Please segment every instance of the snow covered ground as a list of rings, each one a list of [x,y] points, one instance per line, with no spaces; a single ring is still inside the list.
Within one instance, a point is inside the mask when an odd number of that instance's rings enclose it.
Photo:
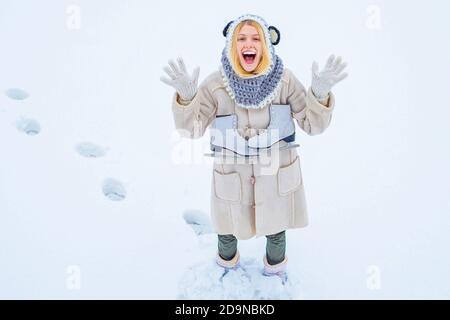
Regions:
[[[211,257],[211,253],[215,252],[217,244],[217,235],[213,233],[208,216],[200,211],[186,211],[184,216],[185,220],[192,228],[198,236],[198,251],[201,253],[196,264],[189,267],[184,273],[180,280],[179,286],[178,299],[293,299],[301,297],[301,289],[300,280],[296,272],[288,272],[287,282],[276,276],[268,277],[262,274],[263,266],[260,260],[254,257],[246,256],[241,259],[238,267],[234,270],[225,270],[217,265]]]
[[[450,298],[450,173],[449,126],[450,106],[445,96],[450,82],[448,2],[433,0],[423,4],[406,1],[285,1],[252,3],[234,0],[220,6],[215,2],[174,0],[160,3],[146,1],[66,0],[0,0],[0,245],[0,298],[30,298],[89,299],[93,298],[156,299],[225,298],[278,299],[337,299]],[[207,138],[191,144],[179,140],[175,132],[170,107],[173,90],[158,80],[168,59],[182,55],[189,69],[201,66],[200,81],[218,67],[224,40],[220,33],[229,20],[245,12],[258,13],[280,29],[283,38],[276,51],[304,84],[309,87],[311,62],[316,59],[321,65],[330,53],[341,54],[348,63],[349,78],[336,86],[337,104],[331,127],[322,135],[311,137],[298,132],[311,225],[307,229],[287,231],[290,282],[283,286],[278,279],[260,276],[266,239],[256,238],[238,243],[245,269],[223,274],[213,262],[217,241],[208,224],[211,160],[201,156],[208,146]],[[200,218],[201,226],[190,226]]]

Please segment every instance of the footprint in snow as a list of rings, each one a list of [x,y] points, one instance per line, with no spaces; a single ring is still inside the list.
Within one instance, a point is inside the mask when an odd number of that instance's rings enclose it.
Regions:
[[[188,210],[184,212],[183,217],[185,221],[194,231],[197,235],[200,235],[214,233],[209,216],[206,215],[206,214],[199,210]]]
[[[8,97],[14,100],[24,100],[28,98],[29,96],[29,94],[25,91],[23,89],[17,88],[11,88],[7,90],[6,89],[5,93]]]
[[[16,122],[16,127],[19,131],[31,136],[32,135],[36,135],[40,133],[41,129],[40,124],[36,120],[24,117],[20,117]]]
[[[84,142],[77,144],[75,148],[76,150],[81,156],[89,158],[95,158],[102,157],[106,155],[107,149],[101,147],[89,142]]]
[[[105,196],[111,200],[114,201],[120,201],[125,199],[126,197],[126,190],[120,181],[117,180],[112,178],[106,178],[103,183],[102,190]]]

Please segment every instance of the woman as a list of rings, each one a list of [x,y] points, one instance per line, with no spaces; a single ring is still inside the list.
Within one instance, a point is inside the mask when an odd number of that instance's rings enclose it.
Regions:
[[[310,135],[320,134],[329,126],[334,108],[334,96],[330,91],[333,86],[347,76],[342,72],[346,65],[338,58],[330,56],[324,69],[319,72],[317,62],[313,63],[311,88],[307,91],[290,70],[283,67],[282,61],[275,53],[274,46],[280,42],[280,33],[277,28],[270,26],[259,16],[246,14],[229,23],[222,32],[227,40],[222,54],[220,71],[212,72],[197,89],[199,67],[189,76],[182,58],[178,58],[178,65],[171,60],[165,70],[170,78],[161,77],[162,81],[176,89],[173,99],[172,108],[175,124],[181,135],[194,139],[202,137],[207,127],[211,127],[211,147],[213,151],[214,161],[211,185],[211,216],[213,225],[218,235],[218,249],[216,260],[219,265],[227,269],[236,267],[239,263],[238,239],[248,239],[252,237],[265,235],[267,239],[266,252],[263,258],[265,275],[285,276],[287,263],[285,230],[304,227],[308,224],[304,187],[298,154],[293,143],[295,139],[294,118],[301,129]]]

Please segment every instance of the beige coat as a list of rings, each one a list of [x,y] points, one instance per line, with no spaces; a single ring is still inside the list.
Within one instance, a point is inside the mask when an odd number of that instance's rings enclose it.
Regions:
[[[211,182],[211,215],[213,226],[218,234],[233,234],[239,239],[248,239],[256,235],[257,237],[276,233],[287,229],[305,227],[308,223],[307,209],[299,156],[295,148],[278,151],[277,147],[282,147],[288,143],[281,141],[275,145],[275,150],[260,158],[249,157],[244,163],[243,157],[235,158],[228,157],[234,153],[224,149],[223,157],[215,158],[213,168]],[[196,95],[191,102],[179,101],[179,96],[175,92],[172,108],[176,127],[182,136],[194,139],[202,137],[208,127],[217,115],[237,114],[238,122],[238,132],[243,136],[251,137],[268,126],[270,119],[269,109],[267,106],[261,109],[244,109],[237,106],[227,92],[219,70],[210,75],[202,82]],[[284,69],[281,88],[272,104],[290,104],[293,116],[300,128],[310,135],[320,134],[329,126],[334,108],[334,97],[331,92],[327,107],[319,103],[310,90],[306,91],[304,87],[289,69]]]

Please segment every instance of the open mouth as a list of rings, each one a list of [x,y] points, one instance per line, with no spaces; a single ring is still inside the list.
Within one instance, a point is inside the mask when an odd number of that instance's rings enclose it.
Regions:
[[[244,51],[242,54],[244,60],[246,64],[253,64],[255,60],[256,56],[256,52],[252,51]]]

